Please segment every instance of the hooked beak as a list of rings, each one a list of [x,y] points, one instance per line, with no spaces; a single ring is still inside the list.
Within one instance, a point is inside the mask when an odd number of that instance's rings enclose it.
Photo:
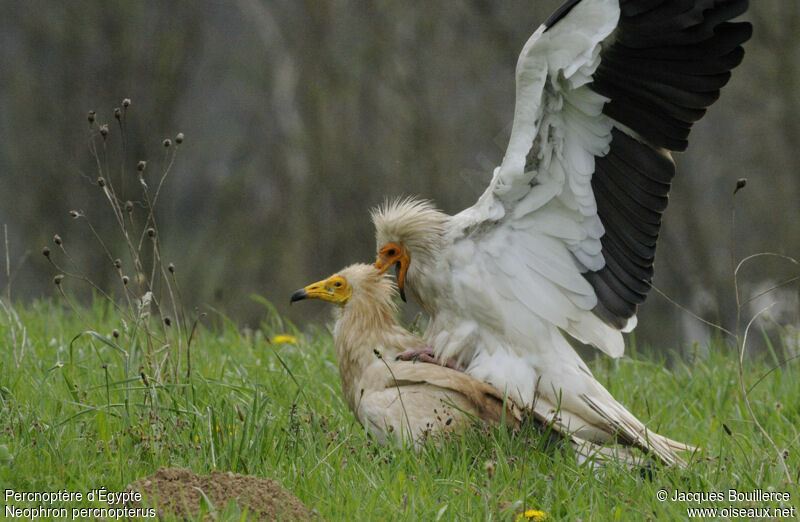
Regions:
[[[381,248],[374,266],[382,274],[386,272],[393,264],[396,269],[396,274],[397,284],[401,299],[405,302],[407,301],[404,290],[405,279],[410,262],[410,257],[405,246],[401,244],[390,243]]]
[[[290,304],[296,301],[307,299],[318,299],[334,303],[334,304],[343,305],[347,303],[352,294],[352,287],[339,275],[334,275],[327,279],[312,284],[298,290],[293,293],[290,298]]]
[[[308,296],[307,292],[305,288],[303,288],[296,291],[291,295],[290,300],[290,304],[297,301],[302,300],[307,298]]]

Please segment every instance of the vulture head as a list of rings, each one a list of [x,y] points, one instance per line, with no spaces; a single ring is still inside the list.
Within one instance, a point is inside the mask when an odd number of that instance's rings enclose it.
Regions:
[[[395,291],[394,284],[390,278],[384,276],[371,265],[361,264],[355,264],[345,268],[325,279],[311,284],[294,292],[291,296],[290,303],[306,299],[318,299],[336,304],[343,307],[359,302],[373,307],[385,307],[394,308],[391,298]]]
[[[394,265],[396,271],[397,283],[401,297],[405,301],[405,285],[408,279],[415,279],[415,275],[425,273],[426,269],[433,266],[445,243],[446,226],[449,216],[435,208],[431,201],[412,198],[403,198],[385,203],[371,212],[372,220],[376,230],[377,258],[374,266],[382,274]]]

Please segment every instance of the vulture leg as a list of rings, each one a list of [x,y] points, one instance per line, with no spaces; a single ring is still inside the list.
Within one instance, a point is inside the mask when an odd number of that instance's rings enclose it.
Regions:
[[[451,358],[443,363],[436,357],[432,348],[426,347],[427,348],[406,351],[396,356],[396,360],[405,361],[411,361],[429,363],[435,364],[459,371],[463,371],[463,369],[458,366],[455,360]]]

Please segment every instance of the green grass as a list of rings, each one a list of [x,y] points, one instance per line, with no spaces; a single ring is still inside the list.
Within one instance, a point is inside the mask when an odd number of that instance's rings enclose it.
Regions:
[[[219,329],[200,329],[193,348],[191,380],[181,376],[173,384],[139,377],[139,366],[148,366],[140,353],[131,353],[125,378],[125,356],[100,338],[84,335],[71,342],[89,324],[104,336],[122,325],[117,315],[102,303],[83,311],[84,323],[56,303],[44,301],[17,310],[19,323],[0,313],[0,487],[24,491],[87,491],[101,486],[115,492],[162,466],[185,467],[204,474],[215,468],[277,479],[325,519],[512,520],[522,505],[546,511],[552,520],[666,520],[686,518],[687,502],[658,502],[656,491],[714,491],[768,489],[790,492],[792,505],[799,506],[800,488],[788,483],[775,453],[753,423],[740,396],[735,349],[718,342],[709,348],[709,358],[670,365],[639,355],[617,361],[597,360],[592,366],[597,376],[620,401],[661,434],[704,447],[687,470],[659,469],[650,480],[614,464],[600,471],[577,465],[571,453],[541,448],[541,437],[530,427],[515,435],[506,430],[477,427],[461,435],[437,439],[419,452],[376,447],[354,420],[340,394],[331,336],[321,328],[299,335],[297,344],[270,345],[263,334],[297,333],[268,311],[260,331],[248,332],[221,318]],[[800,465],[798,442],[800,419],[800,382],[797,362],[791,362],[767,375],[751,392],[750,399],[759,421],[780,449],[788,448],[787,464],[795,483]],[[749,387],[775,365],[771,355],[745,359],[746,380]],[[778,503],[723,501],[702,506],[767,507]],[[220,519],[241,519],[235,506],[220,514]],[[89,507],[83,502],[66,506]]]

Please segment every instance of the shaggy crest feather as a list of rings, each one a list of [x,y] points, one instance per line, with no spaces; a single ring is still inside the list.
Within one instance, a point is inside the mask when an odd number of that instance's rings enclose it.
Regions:
[[[390,242],[397,242],[405,244],[410,251],[419,253],[426,257],[433,256],[441,249],[447,229],[447,224],[450,217],[436,208],[433,202],[409,196],[385,202],[371,211],[371,218],[376,230],[376,243],[380,245]]]
[[[397,294],[397,286],[392,277],[387,274],[380,274],[372,265],[358,264],[353,264],[341,270],[339,274],[347,280],[354,290],[349,306],[359,307],[365,305],[376,309],[386,314],[392,314],[397,311],[397,306],[392,297]]]

